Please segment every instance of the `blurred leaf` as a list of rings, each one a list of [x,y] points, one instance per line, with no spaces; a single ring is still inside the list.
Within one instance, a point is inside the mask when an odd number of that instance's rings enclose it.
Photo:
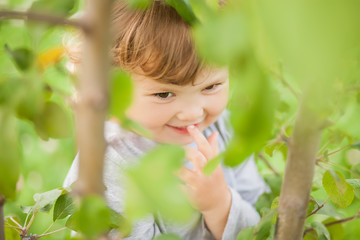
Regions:
[[[353,148],[359,149],[360,151],[360,141],[354,143],[350,146]]]
[[[306,215],[308,215],[312,213],[312,212],[315,208],[316,205],[317,207],[317,203],[310,195],[310,199],[309,201]]]
[[[10,48],[6,43],[5,46],[4,46],[7,53],[9,54],[16,65],[20,70],[25,71],[29,69],[33,63],[34,61],[34,54],[31,49],[25,48],[18,48],[14,50],[10,49]]]
[[[49,14],[53,14],[63,16],[69,16],[73,14],[76,6],[77,4],[77,0],[37,0],[32,3],[32,4],[30,8],[31,11],[40,12]]]
[[[200,25],[196,25],[194,28],[193,33],[195,40],[195,44],[199,53],[205,60],[222,66],[224,65],[228,65],[234,60],[241,58],[248,49],[249,45],[249,34],[247,31],[247,23],[243,15],[238,11],[234,11],[228,8],[226,11],[221,11],[206,22]]]
[[[110,224],[110,228],[117,229],[117,231],[120,231],[122,236],[124,237],[128,236],[131,232],[131,226],[132,228],[130,221],[128,221],[125,217],[118,213],[110,209],[111,215]]]
[[[351,177],[354,178],[360,178],[360,163],[355,165],[351,168]]]
[[[224,163],[227,165],[234,166],[239,164],[253,153],[261,150],[269,139],[273,127],[275,111],[278,99],[270,82],[252,54],[244,58],[244,62],[240,65],[233,66],[233,70],[230,70],[230,86],[233,90],[233,96],[229,103],[229,107],[231,112],[231,121],[235,131],[235,135],[226,152]]]
[[[307,233],[306,234],[303,239],[304,240],[319,240],[319,239],[318,235],[316,231],[311,231]]]
[[[130,106],[132,99],[132,94],[133,88],[132,81],[129,75],[122,71],[118,70],[114,70],[112,73],[111,79],[111,96],[110,113],[118,118],[119,118],[121,122],[125,117],[125,110]]]
[[[194,15],[195,15],[196,19],[203,23],[207,22],[210,19],[216,14],[216,11],[214,10],[218,10],[219,6],[218,1],[216,0],[188,0]]]
[[[208,176],[212,174],[219,165],[221,162],[223,158],[223,154],[219,154],[219,155],[207,162],[203,169],[203,173]]]
[[[333,240],[343,240],[344,238],[344,228],[342,224],[340,223],[338,224],[334,224],[326,227],[330,235],[330,239]],[[338,220],[332,217],[331,217],[329,218],[328,218],[322,222],[325,226],[326,223],[337,221]]]
[[[253,240],[254,238],[255,231],[255,227],[253,225],[252,227],[248,227],[241,230],[237,237],[237,240]]]
[[[12,79],[0,79],[0,105],[5,104],[7,104],[12,105],[11,101],[17,94],[22,85],[20,84],[22,84],[20,80],[16,78]]]
[[[260,222],[256,227],[256,231],[257,233],[255,237],[256,240],[265,240],[269,237],[272,225],[273,225],[272,222],[275,214],[277,214],[277,211],[271,211],[265,215],[260,221]]]
[[[311,225],[317,233],[319,237],[319,240],[331,240],[329,231],[328,230],[323,223],[317,222],[313,222]]]
[[[48,100],[45,104],[44,108],[40,115],[38,116],[34,122],[36,129],[38,133],[43,139],[47,140],[48,137],[53,138],[65,138],[71,136],[72,130],[72,125],[69,117],[67,113],[60,105],[56,103]]]
[[[11,227],[5,226],[5,240],[21,240],[20,235],[15,229]]]
[[[16,194],[16,184],[19,178],[20,174],[20,163],[22,158],[21,149],[20,147],[14,120],[11,116],[5,116],[5,112],[0,112],[0,176],[0,195],[2,195],[8,199],[14,199]]]
[[[61,195],[56,201],[54,206],[53,219],[54,222],[60,219],[62,219],[72,214],[75,210],[75,205],[73,202],[72,198],[69,193],[68,193]]]
[[[337,172],[330,170],[332,171],[326,171],[323,177],[323,185],[332,202],[334,202],[335,205],[340,208],[344,208],[350,205],[351,204],[354,197],[354,189],[350,184],[346,182],[343,176],[340,172],[335,171]]]
[[[186,197],[180,187],[180,181],[174,175],[174,171],[178,170],[182,165],[184,157],[184,150],[180,147],[169,145],[161,145],[150,151],[147,155],[143,157],[138,165],[126,171],[128,178],[126,201],[125,214],[130,220],[143,217],[150,213],[156,213],[159,211],[161,215],[168,219],[181,222],[188,221],[193,214],[193,210],[190,206]]]
[[[126,0],[126,1],[130,7],[134,8],[135,9],[143,9],[143,10],[149,7],[152,3],[152,1],[150,0]]]
[[[170,233],[169,233],[167,234],[163,234],[155,238],[154,240],[182,240],[182,237],[181,239],[178,235]]]
[[[57,189],[52,190],[42,193],[36,193],[33,197],[36,203],[35,204],[34,208],[38,210],[43,212],[47,212],[50,211],[51,208],[55,202],[59,197],[63,193],[64,189],[59,188]]]
[[[55,46],[57,47],[53,47],[42,53],[37,57],[37,65],[41,68],[39,69],[43,70],[48,67],[57,63],[61,60],[64,55],[64,48],[59,46]]]
[[[147,138],[151,138],[152,136],[150,132],[139,124],[126,117],[124,117],[121,121],[121,126],[124,128],[132,131],[138,133],[138,134]]]
[[[16,113],[19,118],[32,121],[36,121],[34,120],[39,117],[39,116],[43,110],[45,102],[45,97],[42,85],[36,83],[34,84],[28,82],[33,81],[33,79],[26,79],[26,82],[23,83],[24,85],[21,90],[21,98],[18,103],[16,107]]]
[[[94,195],[92,196],[87,196],[83,198],[80,206],[79,210],[74,213],[68,220],[66,223],[66,226],[77,231],[79,231],[88,237],[97,237],[107,232],[109,229],[111,221],[111,211],[107,206],[103,198]]]
[[[165,2],[174,8],[182,18],[186,21],[191,25],[192,25],[197,22],[197,20],[195,16],[189,3],[189,0],[165,0]]]

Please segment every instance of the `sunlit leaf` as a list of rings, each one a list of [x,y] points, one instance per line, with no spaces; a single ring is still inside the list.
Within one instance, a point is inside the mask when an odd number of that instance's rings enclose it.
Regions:
[[[36,203],[34,207],[36,209],[40,211],[46,212],[50,211],[51,208],[55,202],[59,197],[63,193],[64,189],[55,189],[47,192],[41,193],[36,193],[33,197]]]
[[[346,179],[346,182],[353,186],[354,190],[354,193],[357,198],[360,199],[360,179]]]
[[[126,216],[132,219],[143,217],[150,213],[156,213],[158,210],[164,217],[178,221],[185,222],[192,216],[193,211],[180,187],[180,182],[174,175],[174,171],[178,170],[182,165],[184,156],[184,150],[179,147],[168,145],[163,145],[154,149],[141,159],[140,163],[133,168],[127,170],[128,180],[126,200]],[[154,171],[150,169],[157,169]]]
[[[32,4],[30,8],[31,11],[48,13],[50,14],[54,14],[62,16],[68,16],[72,15],[77,3],[77,0],[37,0],[32,3]]]
[[[112,73],[111,78],[111,96],[110,113],[120,119],[120,122],[125,116],[125,110],[130,106],[132,99],[132,94],[133,88],[132,81],[129,75],[122,71],[118,70],[114,70]]]
[[[207,162],[203,169],[203,173],[208,176],[212,174],[219,165],[221,162],[223,158],[223,154],[221,154],[219,155]]]
[[[253,240],[254,238],[255,228],[254,226],[252,227],[248,227],[241,230],[237,237],[237,240]]]
[[[326,191],[330,198],[330,199],[337,207],[344,208],[348,206],[352,203],[354,196],[354,189],[350,184],[346,182],[343,176],[340,172],[330,171],[326,171],[323,177],[323,185]]]
[[[126,0],[126,1],[130,7],[134,8],[135,9],[145,9],[151,5],[152,1],[150,0]]]
[[[77,230],[84,234],[85,236],[90,237],[96,237],[101,235],[105,233],[109,230],[111,221],[111,211],[107,206],[103,198],[94,195],[90,196],[83,197],[79,210],[74,213],[67,221],[66,226],[72,229]]]
[[[14,121],[14,119],[10,116],[0,115],[0,172],[0,195],[3,195],[5,198],[14,199],[16,194],[16,184],[19,178],[20,174],[20,164],[22,157],[21,150]]]
[[[58,47],[53,47],[42,53],[37,57],[37,63],[40,68],[41,69],[43,70],[49,66],[53,65],[59,62],[62,58],[64,54],[64,48],[62,47],[60,47],[56,46]]]
[[[326,227],[330,235],[330,239],[333,240],[343,240],[344,238],[344,228],[342,224],[341,223],[337,224],[329,225],[331,226],[327,226],[324,224],[328,223],[333,222],[338,220],[330,216],[330,218],[328,218],[322,222]]]
[[[48,100],[45,104],[44,108],[40,115],[36,119],[34,122],[37,132],[42,136],[53,138],[65,138],[71,136],[72,130],[72,126],[70,118],[68,114],[60,105],[56,103]]]

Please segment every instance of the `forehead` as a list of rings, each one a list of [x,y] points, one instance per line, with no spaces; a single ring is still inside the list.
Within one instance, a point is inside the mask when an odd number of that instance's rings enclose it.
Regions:
[[[172,88],[193,87],[202,87],[214,83],[218,81],[223,81],[228,80],[228,69],[224,68],[210,68],[212,69],[207,69],[200,72],[195,79],[194,82],[183,86],[170,83],[166,83],[158,81],[142,76],[143,75],[132,74],[132,77],[135,83],[135,86],[140,86],[146,88],[155,88],[168,87]]]

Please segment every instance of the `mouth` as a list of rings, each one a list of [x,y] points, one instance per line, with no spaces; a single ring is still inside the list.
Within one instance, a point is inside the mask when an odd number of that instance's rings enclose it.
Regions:
[[[167,126],[171,129],[178,133],[182,134],[184,135],[189,134],[187,128],[188,126],[193,125],[196,127],[197,127],[201,124],[199,123],[195,124],[192,124],[184,126],[177,126],[165,125]]]

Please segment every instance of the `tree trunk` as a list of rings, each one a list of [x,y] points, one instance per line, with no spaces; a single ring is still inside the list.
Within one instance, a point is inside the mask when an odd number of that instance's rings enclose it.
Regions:
[[[4,217],[4,209],[5,199],[4,197],[0,195],[0,240],[5,240],[5,234]]]
[[[103,130],[108,104],[108,75],[110,63],[109,58],[109,47],[110,11],[113,0],[89,0],[87,3],[85,21],[88,25],[85,32],[82,60],[78,90],[79,94],[79,101],[76,106],[76,126],[77,142],[80,153],[79,166],[79,175],[78,180],[75,186],[75,193],[81,196],[92,194],[96,194],[103,195],[104,188],[103,185],[103,161],[106,144],[105,143]]]
[[[275,237],[276,240],[298,240],[302,239],[304,225],[311,189],[317,151],[320,143],[322,130],[320,121],[315,109],[311,108],[308,100],[307,104],[303,103],[298,114],[292,136],[289,142],[289,153],[287,159],[285,174],[280,196],[280,200],[278,210],[278,217],[276,226]]]

